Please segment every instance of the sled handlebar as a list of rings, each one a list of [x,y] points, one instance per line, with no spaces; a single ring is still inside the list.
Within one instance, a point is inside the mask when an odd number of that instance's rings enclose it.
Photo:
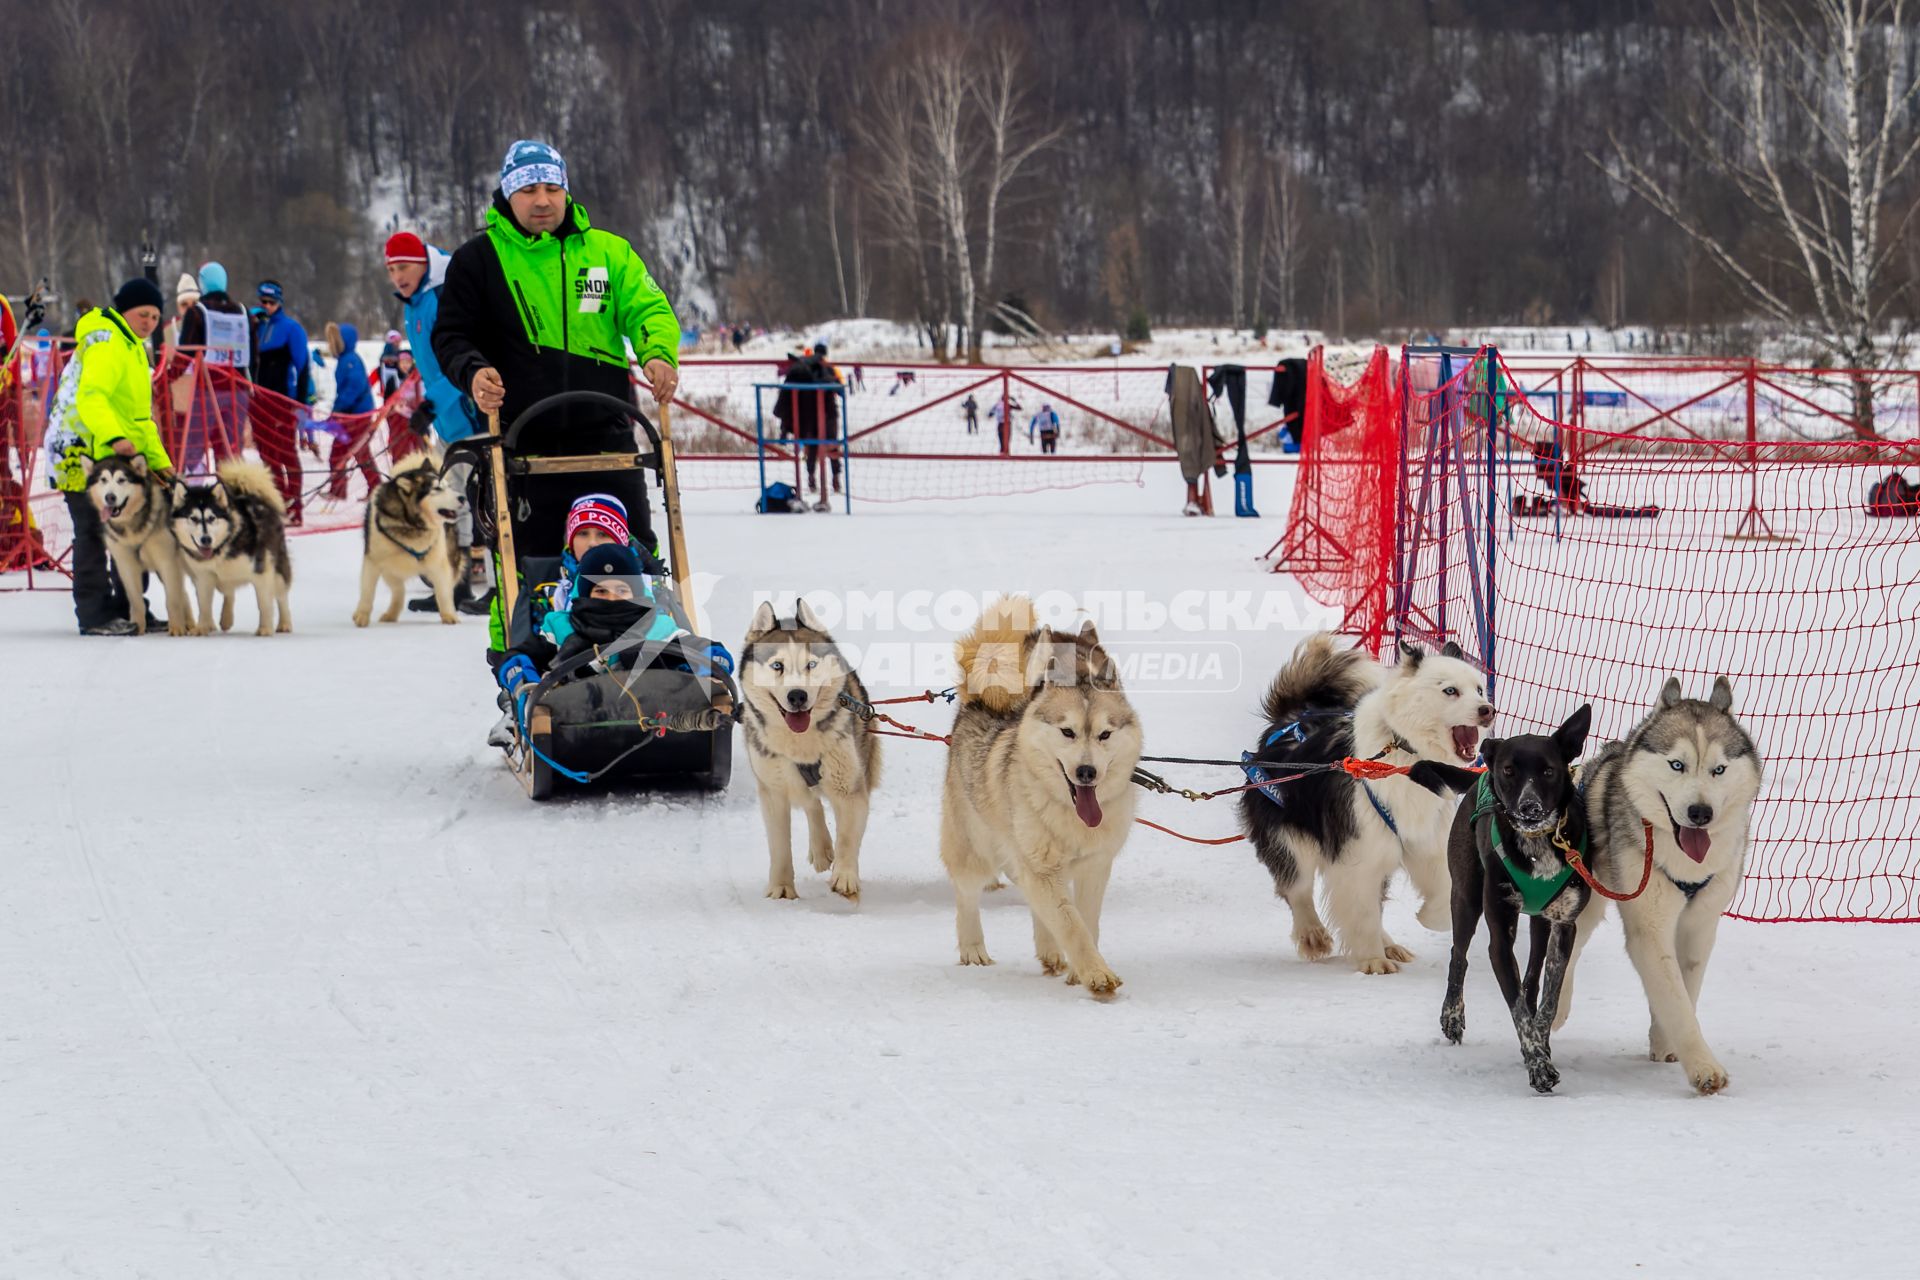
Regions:
[[[657,455],[660,448],[660,436],[654,425],[632,402],[601,392],[582,390],[562,392],[545,398],[530,406],[519,415],[505,432],[502,446],[510,453],[515,450],[522,430],[531,422],[562,407],[588,405],[608,410],[643,428]]]

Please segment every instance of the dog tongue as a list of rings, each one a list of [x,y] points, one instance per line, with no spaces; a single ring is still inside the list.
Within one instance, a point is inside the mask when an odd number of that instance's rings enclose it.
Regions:
[[[1693,827],[1677,827],[1676,832],[1677,841],[1682,851],[1691,859],[1697,863],[1703,862],[1709,850],[1711,841],[1709,833],[1704,829]]]
[[[1102,821],[1103,813],[1094,787],[1090,785],[1074,785],[1072,789],[1076,814],[1088,828],[1097,828]]]
[[[1452,740],[1456,753],[1461,760],[1470,762],[1477,753],[1478,730],[1472,726],[1454,726],[1451,732]]]
[[[802,711],[798,712],[788,711],[783,713],[783,717],[789,729],[796,734],[806,732],[810,725],[810,711]]]

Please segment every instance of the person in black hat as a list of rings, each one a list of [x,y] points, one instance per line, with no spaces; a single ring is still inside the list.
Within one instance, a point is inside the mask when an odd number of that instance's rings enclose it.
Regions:
[[[88,311],[75,327],[76,346],[49,412],[45,451],[50,482],[64,494],[73,526],[72,589],[77,622],[82,635],[132,635],[130,600],[118,575],[109,566],[101,518],[86,490],[93,461],[113,455],[144,458],[149,471],[163,479],[171,478],[172,464],[151,418],[152,378],[148,341],[162,322],[164,299],[156,284],[136,276],[115,293],[112,306]],[[148,609],[149,632],[165,633],[165,622]]]

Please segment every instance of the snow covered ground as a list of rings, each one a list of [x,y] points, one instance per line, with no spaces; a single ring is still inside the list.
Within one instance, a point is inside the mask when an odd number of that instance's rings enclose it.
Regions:
[[[0,596],[0,646],[14,675],[0,795],[10,830],[0,896],[0,1275],[26,1277],[1083,1277],[1909,1275],[1920,1107],[1908,1078],[1920,1041],[1911,993],[1920,930],[1727,923],[1703,1001],[1706,1032],[1734,1080],[1724,1096],[1693,1097],[1677,1067],[1644,1062],[1646,1007],[1611,924],[1587,954],[1574,1021],[1556,1041],[1561,1091],[1534,1097],[1482,957],[1470,977],[1468,1043],[1450,1048],[1437,1034],[1445,950],[1396,888],[1389,925],[1420,957],[1391,978],[1298,961],[1266,876],[1244,846],[1201,848],[1141,829],[1115,869],[1102,945],[1127,985],[1109,1006],[1038,974],[1024,910],[1011,890],[988,903],[989,969],[956,966],[951,901],[935,852],[941,747],[890,739],[855,907],[808,875],[797,903],[765,900],[765,843],[745,768],[725,795],[528,802],[481,739],[492,716],[478,621],[352,629],[357,534],[299,539],[291,638],[77,640],[63,596]],[[1234,754],[1253,733],[1255,690],[1314,618],[1255,558],[1281,521],[1180,520],[1177,479],[1150,468],[1149,484],[768,522],[730,492],[690,496],[695,563],[721,578],[707,604],[712,630],[736,645],[757,592],[863,593],[898,624],[846,631],[873,656],[943,652],[942,592],[1137,590],[1143,615],[1183,591],[1237,591],[1296,625],[1221,634],[1245,665],[1237,688],[1136,688],[1154,754]],[[1208,836],[1232,830],[1229,805],[1150,799],[1145,815]],[[913,708],[904,718],[939,730],[945,709]],[[925,686],[870,678],[880,696]]]

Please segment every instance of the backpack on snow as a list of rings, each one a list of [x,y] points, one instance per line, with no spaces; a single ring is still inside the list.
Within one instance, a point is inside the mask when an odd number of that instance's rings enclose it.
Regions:
[[[805,506],[794,487],[784,482],[775,482],[766,486],[756,507],[760,513],[792,513],[806,510]]]

